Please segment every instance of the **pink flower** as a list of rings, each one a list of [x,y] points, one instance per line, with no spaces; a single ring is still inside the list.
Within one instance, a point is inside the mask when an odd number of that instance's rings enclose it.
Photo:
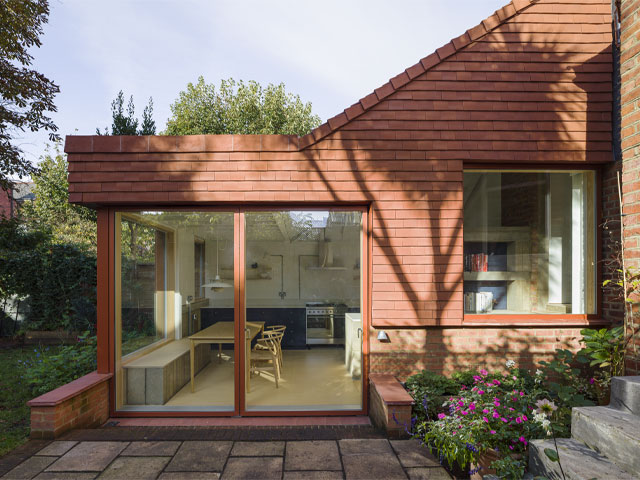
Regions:
[[[475,375],[474,374],[473,378],[475,382],[478,382],[482,380],[482,377]]]
[[[465,416],[469,414],[468,413],[467,411],[461,411],[460,413]]]
[[[476,407],[475,403],[472,402],[469,406],[469,410],[473,411],[473,409],[474,411]]]
[[[490,430],[490,434],[496,434],[496,431],[494,430]]]
[[[516,417],[516,423],[521,424],[523,420],[522,419],[521,417]]]
[[[486,376],[488,373],[485,369],[481,369],[479,372],[482,376]]]
[[[487,414],[487,413],[491,412],[489,410],[485,408],[484,410],[483,408],[483,413]]]
[[[522,391],[520,391],[519,394],[520,396],[524,396],[526,394]]]
[[[447,416],[443,413],[439,413],[438,415],[438,419],[443,419]]]
[[[517,377],[516,376],[512,376],[513,381],[514,380],[517,380]]]
[[[461,390],[465,390],[468,388],[464,385],[462,385],[461,388]]]
[[[456,435],[457,431],[452,431],[452,434],[455,435]]]
[[[524,436],[520,436],[519,439],[520,442],[525,443],[527,442]]]
[[[526,415],[522,415],[522,418],[524,421],[528,421],[528,417]]]
[[[495,385],[499,385],[502,383],[499,380],[495,379],[494,379],[492,383]]]
[[[496,412],[494,412],[492,416],[494,417],[492,418],[500,418],[500,415]]]
[[[509,407],[509,411],[515,411],[515,409],[511,407]]]
[[[481,395],[483,395],[485,392],[482,390],[478,390],[478,394]]]
[[[496,398],[495,398],[493,403],[494,403],[495,406],[498,407],[500,406],[500,403],[498,399]]]
[[[502,417],[501,420],[502,422],[506,423],[508,422],[507,418]]]
[[[464,401],[460,400],[458,403],[458,405],[462,407],[463,405],[464,407]]]
[[[488,421],[487,417],[483,417],[483,421],[486,423],[489,423],[489,419]]]
[[[515,449],[514,448],[514,447],[510,445],[507,447],[511,450]]]

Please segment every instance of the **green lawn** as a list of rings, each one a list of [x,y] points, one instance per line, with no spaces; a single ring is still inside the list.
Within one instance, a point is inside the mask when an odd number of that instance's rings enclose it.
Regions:
[[[0,347],[0,457],[28,440],[29,430],[29,420],[30,410],[25,403],[32,398],[28,387],[21,377],[23,370],[19,362],[35,357],[34,347],[18,347],[8,348]]]

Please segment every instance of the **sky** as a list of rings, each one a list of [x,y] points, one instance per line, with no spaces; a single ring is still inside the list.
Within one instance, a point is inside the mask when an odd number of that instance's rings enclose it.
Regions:
[[[312,103],[314,112],[324,121],[337,114],[438,48],[475,25],[509,1],[503,0],[328,0],[321,2],[298,0],[51,0],[49,22],[45,25],[41,48],[33,50],[34,68],[58,84],[61,90],[54,100],[58,111],[52,115],[62,137],[74,134],[90,135],[111,125],[111,102],[122,89],[126,98],[133,94],[138,119],[149,98],[153,97],[155,119],[158,131],[163,130],[170,115],[170,106],[189,82],[195,82],[201,74],[207,83],[219,84],[221,79],[255,80],[264,85],[284,82],[287,90]],[[16,142],[24,150],[26,158],[35,163],[44,153],[48,140],[47,133],[24,133]]]

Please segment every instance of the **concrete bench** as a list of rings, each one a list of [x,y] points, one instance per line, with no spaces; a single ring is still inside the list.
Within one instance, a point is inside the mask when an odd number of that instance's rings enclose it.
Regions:
[[[395,376],[388,374],[369,374],[369,414],[374,425],[379,428],[384,429],[390,437],[400,437],[407,436],[405,426],[410,427],[411,423],[411,414],[414,401]]]
[[[188,339],[181,339],[170,343],[124,365],[123,370],[126,405],[163,405],[190,381],[190,343]],[[204,344],[195,346],[195,370],[196,374],[211,361],[211,350],[209,345]]]

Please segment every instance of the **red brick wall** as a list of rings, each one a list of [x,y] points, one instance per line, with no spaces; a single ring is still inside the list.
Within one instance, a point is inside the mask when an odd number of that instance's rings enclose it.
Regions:
[[[11,201],[9,192],[0,189],[0,217],[9,218],[13,215],[12,214]]]
[[[110,374],[98,374],[94,372],[28,402],[31,409],[31,438],[55,438],[72,429],[97,427],[105,423],[109,417],[109,382]]]
[[[621,132],[623,192],[625,247],[626,259],[629,266],[640,269],[640,86],[638,82],[640,75],[640,65],[638,52],[640,51],[640,0],[621,0],[621,45],[620,49],[621,97]],[[628,359],[629,373],[640,373],[640,340],[636,340],[636,347]],[[639,313],[636,308],[636,325],[640,326]]]
[[[424,328],[463,325],[462,290],[462,169],[490,164],[591,167],[611,161],[611,55],[610,2],[603,0],[544,0],[531,4],[526,0],[516,1],[419,62],[305,137],[263,136],[119,137],[68,137],[70,201],[97,206],[125,204],[168,205],[274,203],[363,203],[372,205],[372,319],[374,326],[391,329],[391,346],[372,342],[372,371],[390,371],[386,348],[394,349],[405,364],[392,367],[404,372],[425,363],[424,339],[438,339],[445,346],[450,337],[460,336],[447,361],[479,361],[475,356],[463,354],[467,330],[480,338],[491,338],[492,330]],[[547,329],[519,329],[524,340],[536,345],[536,334]],[[515,338],[500,347],[505,351],[519,352]],[[556,342],[541,343],[552,350]],[[545,319],[537,319],[533,324],[545,325]],[[533,349],[526,359],[538,355]]]

